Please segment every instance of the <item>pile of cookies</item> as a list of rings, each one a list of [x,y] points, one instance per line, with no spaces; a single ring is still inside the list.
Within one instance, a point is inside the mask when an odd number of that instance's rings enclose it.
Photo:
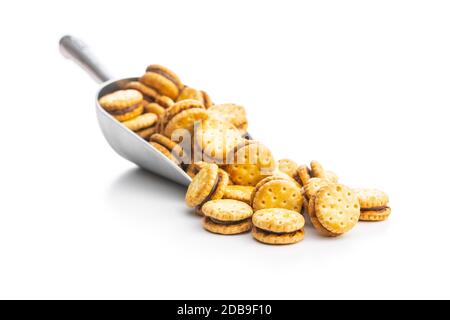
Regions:
[[[353,189],[339,183],[337,175],[331,171],[325,170],[319,162],[313,161],[308,165],[298,165],[295,161],[287,159],[276,161],[268,148],[259,142],[250,139],[247,130],[248,124],[245,109],[241,106],[233,104],[214,104],[206,92],[184,85],[174,72],[160,65],[150,65],[139,81],[126,82],[121,89],[100,98],[99,102],[102,107],[125,126],[150,143],[153,147],[182,168],[192,179],[186,194],[186,204],[203,218],[203,228],[213,233],[228,235],[249,232],[260,242],[268,244],[288,244],[300,242],[305,236],[304,225],[308,220],[320,234],[329,237],[336,237],[351,231],[359,221],[385,221],[391,213],[388,196],[382,191],[371,189]]]

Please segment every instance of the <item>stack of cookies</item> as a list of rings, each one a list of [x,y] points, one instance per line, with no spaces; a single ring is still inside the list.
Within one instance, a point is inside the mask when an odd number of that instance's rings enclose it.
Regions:
[[[260,142],[250,139],[247,132],[248,124],[245,108],[235,104],[213,104],[207,93],[185,85],[173,71],[160,65],[150,65],[139,81],[132,81],[124,84],[122,89],[101,97],[99,102],[102,107],[126,127],[150,143],[153,147],[182,168],[193,179],[186,193],[186,204],[203,218],[203,227],[209,232],[228,235],[245,233],[250,231],[255,239],[265,244],[292,244],[303,240],[305,233],[305,221],[309,220],[319,233],[328,237],[340,236],[352,230],[359,221],[382,221],[387,219],[391,212],[388,196],[383,191],[368,189],[352,189],[338,182],[338,177],[334,172],[327,170],[317,161],[312,161],[309,166],[301,165],[290,159],[275,160],[270,150]]]

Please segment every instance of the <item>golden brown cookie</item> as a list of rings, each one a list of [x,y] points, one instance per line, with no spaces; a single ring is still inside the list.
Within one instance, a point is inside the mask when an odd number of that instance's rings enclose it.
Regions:
[[[225,168],[234,184],[241,185],[254,186],[265,177],[272,175],[276,166],[275,161],[269,149],[256,141],[246,140],[234,148],[233,153],[233,164],[229,164]],[[232,157],[228,155],[227,159],[231,159]]]
[[[257,184],[252,196],[252,206],[255,211],[257,210],[269,208],[282,208],[300,212],[303,202],[302,192],[299,186],[292,181],[284,179],[272,179],[268,178]]]
[[[164,129],[164,133],[167,137],[171,137],[174,132],[181,129],[189,131],[192,134],[194,130],[194,126],[209,118],[208,117],[208,114],[205,109],[195,108],[196,109],[191,109],[183,111],[179,113],[170,120],[167,124]]]
[[[311,222],[315,229],[322,235],[328,237],[336,237],[340,234],[336,234],[324,228],[320,223],[317,218],[315,214],[315,196],[313,196],[310,200],[306,202],[308,204],[307,208],[308,207],[306,211],[309,216]]]
[[[251,186],[229,185],[225,188],[225,189],[223,197],[225,199],[231,199],[235,200],[242,201],[250,205],[251,205],[251,197],[254,189],[255,188]]]
[[[222,104],[218,105],[214,105],[207,109],[212,117],[224,120],[234,125],[241,133],[241,135],[247,131],[248,127],[248,123],[245,108],[242,106],[234,104]]]
[[[224,222],[237,222],[246,219],[250,218],[253,214],[253,210],[249,205],[244,202],[236,200],[228,199],[220,199],[218,200],[212,200],[205,203],[202,207],[202,211],[204,215],[210,218]]]
[[[358,197],[361,209],[360,221],[384,221],[389,217],[391,213],[391,209],[388,205],[389,201],[389,197],[385,192],[375,189],[355,189],[354,191]]]
[[[182,87],[182,83],[176,74],[169,69],[159,65],[150,65],[147,69],[145,74],[141,77],[139,81],[149,87],[157,91],[161,95],[166,96],[174,100],[178,97],[179,91]]]
[[[152,113],[145,113],[133,119],[123,122],[123,126],[124,125],[131,130],[136,132],[137,131],[144,129],[150,128],[151,127],[156,123],[158,119],[157,115],[156,115]]]
[[[123,110],[135,106],[139,104],[143,101],[143,96],[139,91],[135,90],[119,90],[112,93],[105,95],[99,99],[99,103],[106,111],[111,112]]]
[[[303,217],[300,213],[290,210],[278,208],[272,208],[268,209],[263,209],[255,212],[252,218],[253,226],[252,234],[255,239],[266,244],[292,244],[301,241],[304,237],[304,229],[305,221]]]
[[[170,160],[176,164],[179,165],[179,160],[175,157],[172,154],[168,149],[158,143],[154,142],[150,142],[151,145],[157,150],[165,156]]]
[[[200,102],[195,100],[190,99],[188,100],[184,100],[176,103],[167,109],[163,118],[161,119],[160,124],[160,132],[163,133],[165,129],[167,124],[176,116],[184,111],[190,110],[193,109],[204,109],[204,105]]]
[[[143,96],[139,91],[135,90],[119,90],[112,93],[108,94],[104,96],[99,99],[99,103],[105,110],[119,121],[123,122],[134,118],[142,114],[144,109],[142,104],[143,100]]]
[[[214,162],[220,164],[227,164],[227,157],[242,140],[240,133],[232,124],[223,120],[211,118],[204,121],[198,126],[194,136],[195,138],[195,142],[199,147],[204,159],[208,159],[208,162]]]
[[[223,195],[225,188],[228,183],[228,175],[215,164],[209,164],[209,165],[200,170],[198,174],[193,178],[191,183],[188,188],[186,195],[186,202],[188,206],[194,208],[197,206],[201,206],[208,201],[213,200],[221,199]]]
[[[168,79],[172,82],[181,90],[184,86],[181,80],[176,73],[164,66],[156,64],[151,64],[153,65],[149,65],[146,69],[146,72],[152,72],[157,73],[163,76]]]
[[[314,226],[318,224],[325,230],[334,235],[341,235],[351,230],[358,222],[360,215],[360,207],[358,198],[353,190],[341,184],[328,184],[320,189],[313,197],[313,201],[310,202],[309,209]]]

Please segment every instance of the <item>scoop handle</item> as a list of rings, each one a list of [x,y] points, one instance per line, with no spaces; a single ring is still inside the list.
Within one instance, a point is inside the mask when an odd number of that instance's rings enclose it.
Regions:
[[[69,35],[65,35],[60,39],[59,44],[60,52],[64,57],[73,61],[86,71],[96,82],[101,83],[105,82],[112,79],[112,77],[108,71],[100,64],[91,52],[87,46],[81,40]]]

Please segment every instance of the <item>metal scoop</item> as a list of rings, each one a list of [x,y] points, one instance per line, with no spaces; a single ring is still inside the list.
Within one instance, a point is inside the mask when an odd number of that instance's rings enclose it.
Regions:
[[[114,118],[101,107],[98,102],[99,98],[106,94],[110,93],[121,88],[120,84],[129,81],[137,80],[137,78],[127,78],[111,80],[109,73],[101,66],[90,52],[87,46],[77,38],[68,35],[60,38],[60,50],[63,56],[75,62],[89,73],[94,80],[102,85],[95,96],[95,102],[96,112],[99,124],[104,136],[110,145],[119,155],[144,169],[180,184],[187,186],[191,182],[191,178],[179,167],[159,152],[149,143],[127,128]]]

